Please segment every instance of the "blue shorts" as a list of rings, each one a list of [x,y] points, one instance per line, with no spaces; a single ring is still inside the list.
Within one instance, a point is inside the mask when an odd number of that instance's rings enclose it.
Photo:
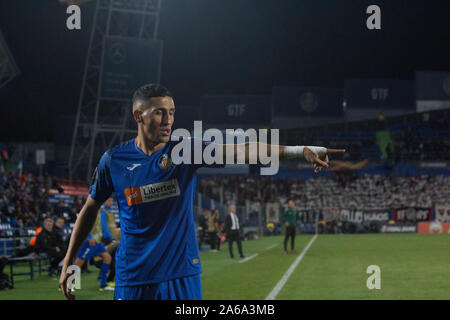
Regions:
[[[103,243],[98,243],[94,246],[90,246],[88,241],[86,240],[83,244],[77,255],[77,258],[88,261],[92,259],[94,257],[102,253],[106,252],[106,250]]]
[[[152,284],[137,286],[115,286],[114,299],[117,300],[202,300],[202,291],[200,274],[197,275],[189,276]]]

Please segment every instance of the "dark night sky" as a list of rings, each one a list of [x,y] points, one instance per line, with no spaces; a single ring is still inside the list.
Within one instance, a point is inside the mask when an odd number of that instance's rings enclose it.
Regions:
[[[335,87],[343,87],[345,77],[384,77],[400,79],[413,79],[414,70],[450,70],[449,0],[382,0],[327,0],[163,0],[163,8],[158,38],[164,41],[164,49],[161,82],[173,91],[177,105],[196,104],[203,93],[233,93],[270,94],[273,85],[293,85]],[[64,7],[55,0],[0,0],[0,27],[22,73],[19,77],[0,90],[0,140],[37,140],[52,139],[54,123],[60,115],[76,113],[94,8],[93,2],[82,6],[82,31],[68,31],[65,26],[67,15]],[[382,30],[370,31],[366,29],[366,7],[371,4],[380,5],[382,13]]]

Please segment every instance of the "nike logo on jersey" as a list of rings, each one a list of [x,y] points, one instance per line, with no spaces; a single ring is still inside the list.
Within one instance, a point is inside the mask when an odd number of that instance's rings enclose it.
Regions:
[[[127,167],[128,170],[131,171],[140,166],[142,165],[138,163],[136,165],[136,163],[131,167]]]

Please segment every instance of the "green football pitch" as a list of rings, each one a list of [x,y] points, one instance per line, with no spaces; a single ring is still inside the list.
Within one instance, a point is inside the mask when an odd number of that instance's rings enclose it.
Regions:
[[[300,256],[306,246],[312,239],[313,235],[297,235],[296,240],[296,254],[284,254],[281,236],[264,238],[242,242],[246,260],[229,258],[227,243],[223,244],[219,252],[201,251],[202,270],[203,299],[229,300],[265,299],[274,289],[283,277],[289,276],[277,292],[275,299],[296,300],[319,299],[450,299],[450,235],[446,234],[435,235],[417,234],[362,234],[360,235],[320,235],[314,239],[300,260]],[[0,292],[0,300],[11,299],[43,299],[58,300],[64,298],[57,288],[57,280],[44,274],[31,281],[28,276],[15,276],[15,289]],[[113,299],[113,292],[98,292],[97,268],[90,266],[91,274],[81,274],[81,290],[76,290],[75,295],[77,300]],[[369,290],[367,286],[367,279],[372,275],[367,273],[367,268],[372,265],[379,266],[381,288]],[[16,267],[17,271],[29,268],[25,263]],[[9,273],[9,268],[5,267],[5,273]],[[289,268],[299,261],[295,268]]]

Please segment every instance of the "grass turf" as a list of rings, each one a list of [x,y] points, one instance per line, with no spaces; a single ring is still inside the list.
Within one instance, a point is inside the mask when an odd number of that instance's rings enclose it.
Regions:
[[[278,295],[277,299],[450,299],[450,235],[394,234],[363,234],[359,235],[319,235]],[[259,255],[241,264],[234,246],[235,259],[229,258],[228,243],[222,244],[220,252],[201,251],[202,270],[203,299],[232,300],[264,299],[275,286],[312,237],[311,235],[298,235],[296,239],[296,254],[284,254],[281,236],[264,238],[243,242],[244,254],[248,257],[254,254]],[[26,276],[15,276],[15,286],[13,290],[0,291],[0,300],[11,299],[40,299],[59,300],[64,298],[57,288],[57,281],[44,274],[32,281]],[[75,293],[77,300],[113,300],[113,292],[98,292],[99,283],[97,279],[98,269],[90,265],[91,274],[82,274],[81,283],[82,289]],[[369,276],[366,272],[368,265],[378,265],[381,269],[381,290],[369,290],[366,286],[366,281]],[[16,271],[28,269],[27,264],[19,264]],[[5,272],[9,274],[9,269],[5,267]]]

